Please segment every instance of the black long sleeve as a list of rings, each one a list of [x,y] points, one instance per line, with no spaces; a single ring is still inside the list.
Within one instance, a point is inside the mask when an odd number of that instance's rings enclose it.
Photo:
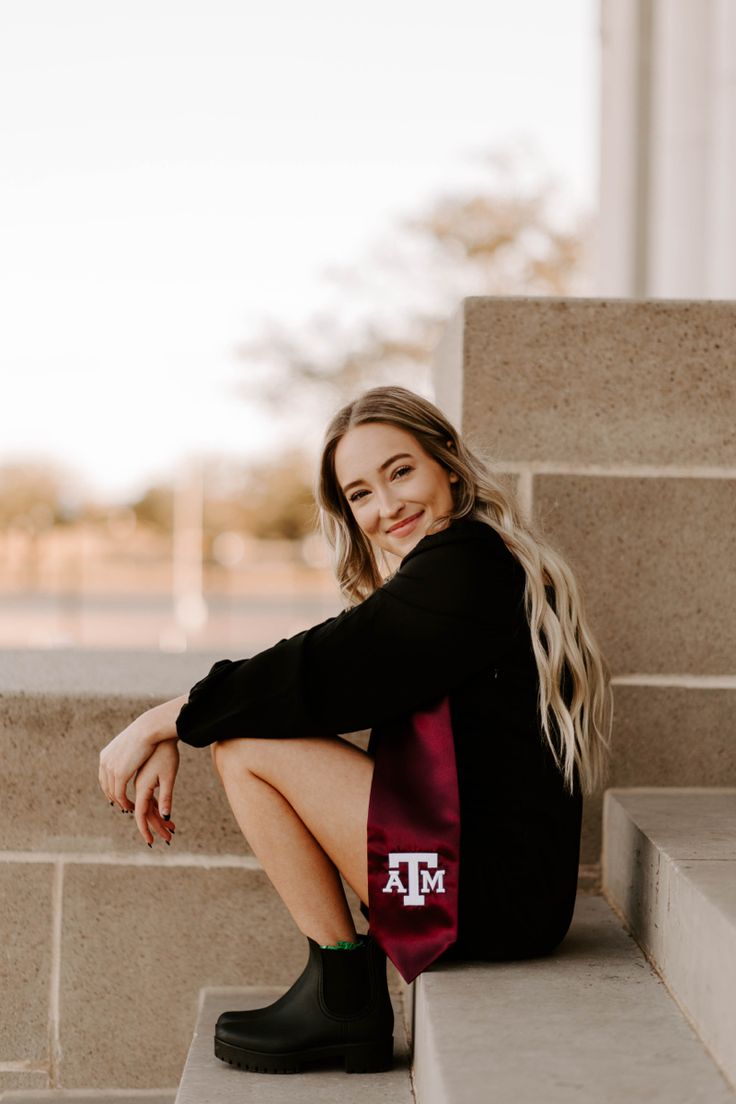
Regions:
[[[246,659],[217,661],[206,676],[193,686],[176,722],[179,739],[199,748],[220,740],[247,736],[265,738],[326,736],[356,732],[420,709],[505,655],[512,634],[518,629],[523,587],[523,570],[494,530],[476,519],[464,519],[421,539],[403,559],[397,572],[365,601]]]

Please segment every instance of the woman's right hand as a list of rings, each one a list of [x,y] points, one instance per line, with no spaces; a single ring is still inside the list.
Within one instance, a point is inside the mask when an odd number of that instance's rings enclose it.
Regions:
[[[153,828],[165,842],[170,839],[175,829],[174,821],[164,820],[159,808],[169,811],[172,807],[173,790],[180,759],[177,738],[159,741],[151,754],[137,771],[134,781],[135,794],[134,805],[134,813],[137,826],[145,842],[152,846],[153,840]],[[159,791],[158,803],[153,793],[158,785]]]

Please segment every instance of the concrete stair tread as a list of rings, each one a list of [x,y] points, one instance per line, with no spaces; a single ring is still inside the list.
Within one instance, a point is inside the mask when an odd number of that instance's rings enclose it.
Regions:
[[[736,856],[736,787],[623,787],[609,789],[607,793],[621,804],[631,818],[660,851],[677,861],[735,860]]]
[[[409,1048],[404,1022],[403,1000],[400,993],[391,992],[395,1016],[394,1039],[394,1068],[390,1071],[371,1074],[346,1074],[340,1061],[331,1070],[307,1065],[297,1074],[268,1074],[239,1070],[216,1058],[213,1051],[214,1026],[219,1014],[229,1009],[262,1007],[273,1002],[287,990],[288,986],[265,986],[261,987],[209,987],[201,990],[196,1026],[185,1064],[175,1104],[243,1104],[250,1101],[268,1104],[294,1101],[300,1104],[327,1104],[344,1101],[348,1092],[351,1104],[377,1104],[384,1101],[393,1104],[413,1104]]]
[[[658,969],[676,1000],[732,1086],[736,1089],[736,788],[670,787],[611,788],[605,793],[602,880],[604,894]]]
[[[175,1104],[175,1091],[147,1090],[129,1090],[80,1089],[30,1090],[10,1090],[0,1094],[1,1104],[51,1104],[55,1102],[66,1104]]]
[[[417,1100],[424,1104],[475,1104],[482,1100],[513,1104],[590,1104],[622,1100],[652,1104],[734,1104],[736,1096],[652,966],[602,896],[578,896],[570,932],[553,956],[527,961],[446,965],[422,974],[415,983],[414,1059]]]

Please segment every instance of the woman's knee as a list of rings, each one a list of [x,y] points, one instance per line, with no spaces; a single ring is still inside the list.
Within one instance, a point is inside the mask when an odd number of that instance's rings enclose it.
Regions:
[[[217,774],[221,776],[226,758],[232,747],[228,750],[228,745],[232,745],[232,741],[222,740],[216,740],[210,746],[211,757],[214,768]]]
[[[237,760],[241,766],[248,766],[248,754],[250,741],[244,738],[231,738],[233,739],[217,740],[210,745],[211,756],[216,772],[221,776],[226,762],[233,762]]]

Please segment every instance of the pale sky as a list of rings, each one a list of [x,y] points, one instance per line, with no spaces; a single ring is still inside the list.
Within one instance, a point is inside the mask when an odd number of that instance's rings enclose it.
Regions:
[[[373,0],[369,5],[336,0],[268,0],[0,0],[0,354],[4,383],[0,422],[0,463],[25,458],[58,459],[82,474],[90,488],[119,502],[144,490],[148,480],[169,478],[189,454],[220,451],[245,459],[266,448],[274,430],[228,390],[246,371],[233,349],[258,334],[264,315],[295,327],[326,303],[325,270],[359,261],[397,220],[417,213],[440,194],[484,177],[478,156],[519,141],[537,150],[547,172],[560,180],[571,204],[595,209],[598,189],[599,0]]]

